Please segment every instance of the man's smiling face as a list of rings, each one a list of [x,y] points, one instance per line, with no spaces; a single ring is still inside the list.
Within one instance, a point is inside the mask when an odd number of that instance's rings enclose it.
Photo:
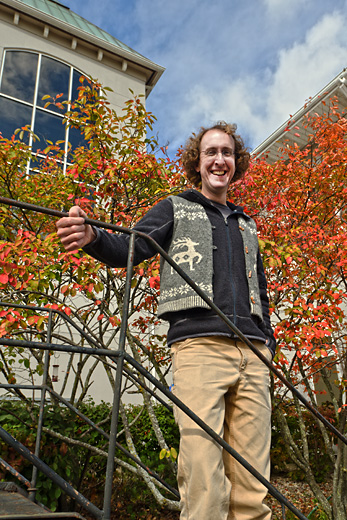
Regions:
[[[235,172],[235,157],[234,153],[235,147],[234,139],[229,135],[222,131],[217,129],[213,129],[206,132],[201,140],[200,147],[200,159],[197,169],[200,173],[201,177],[202,187],[201,191],[204,196],[212,200],[225,204],[227,191]]]

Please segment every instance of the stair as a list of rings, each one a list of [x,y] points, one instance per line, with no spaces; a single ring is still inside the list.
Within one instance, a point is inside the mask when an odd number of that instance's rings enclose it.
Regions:
[[[0,482],[0,520],[27,520],[29,519],[46,520],[64,519],[68,520],[77,519],[84,520],[82,516],[77,513],[55,513],[33,502],[26,497],[26,492],[11,482]]]

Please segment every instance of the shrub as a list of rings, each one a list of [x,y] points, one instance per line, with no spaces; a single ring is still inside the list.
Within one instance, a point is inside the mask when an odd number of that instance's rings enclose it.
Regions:
[[[310,466],[318,483],[327,479],[333,470],[333,464],[326,451],[325,444],[316,420],[308,410],[303,409],[302,414],[308,433],[307,435],[310,448]],[[294,480],[303,480],[305,476],[304,472],[294,465],[290,456],[279,425],[276,420],[275,414],[272,415],[272,437],[271,452],[272,468],[273,472],[281,473],[285,473]],[[302,444],[297,413],[294,405],[292,401],[288,400],[276,404],[281,407],[286,417],[287,424],[294,439],[298,446]],[[327,403],[319,408],[321,414],[332,421],[334,416],[334,411],[331,403]]]

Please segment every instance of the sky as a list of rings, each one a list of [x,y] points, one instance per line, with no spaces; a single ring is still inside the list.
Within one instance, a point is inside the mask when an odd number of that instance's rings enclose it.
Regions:
[[[192,133],[219,120],[235,123],[249,148],[254,149],[305,103],[312,96],[316,94],[347,66],[347,0],[82,0],[60,0],[70,9],[92,22],[147,58],[166,69],[148,98],[145,106],[158,118],[155,127],[161,145],[169,145],[169,155],[173,155]]]

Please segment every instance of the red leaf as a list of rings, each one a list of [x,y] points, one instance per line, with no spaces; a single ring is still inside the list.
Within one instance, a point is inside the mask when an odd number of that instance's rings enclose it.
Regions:
[[[4,284],[8,283],[9,278],[7,274],[1,274],[0,277],[0,283]]]

